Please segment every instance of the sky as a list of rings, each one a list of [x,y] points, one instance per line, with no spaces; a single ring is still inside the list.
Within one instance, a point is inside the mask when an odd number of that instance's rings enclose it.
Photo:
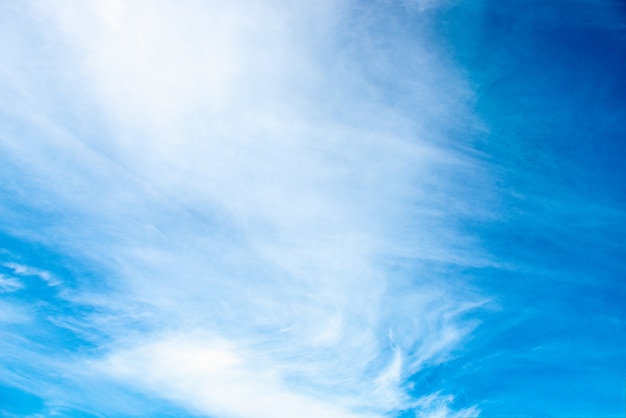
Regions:
[[[27,0],[0,4],[0,416],[279,418],[418,418],[521,416],[624,416],[626,401],[626,180],[626,6],[620,0],[255,0],[217,1]]]

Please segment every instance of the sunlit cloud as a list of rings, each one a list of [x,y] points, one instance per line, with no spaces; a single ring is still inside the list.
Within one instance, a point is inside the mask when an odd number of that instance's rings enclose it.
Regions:
[[[481,186],[489,180],[482,166],[447,139],[449,129],[475,123],[465,102],[471,93],[459,75],[434,53],[425,27],[422,37],[410,38],[402,31],[380,26],[376,13],[342,2],[205,2],[119,1],[97,2],[50,1],[33,3],[21,16],[46,41],[42,47],[18,33],[14,36],[41,55],[15,52],[4,69],[13,95],[26,104],[12,110],[16,123],[30,126],[20,138],[15,127],[1,146],[27,175],[15,193],[17,205],[27,205],[50,219],[39,227],[12,206],[1,209],[13,220],[10,231],[80,260],[101,272],[99,279],[64,284],[45,271],[15,263],[4,264],[16,278],[36,277],[61,288],[57,297],[73,307],[90,307],[89,313],[77,318],[74,311],[51,313],[49,321],[99,346],[95,352],[79,356],[80,373],[61,357],[55,364],[76,384],[85,379],[110,382],[169,401],[192,413],[225,417],[377,417],[412,409],[422,417],[474,413],[478,409],[452,410],[450,393],[411,393],[408,379],[423,367],[447,360],[476,324],[462,318],[483,303],[483,298],[446,277],[449,268],[493,265],[478,243],[459,228],[463,218],[489,215],[481,203]],[[96,411],[104,406],[94,401],[85,410]],[[51,68],[49,75],[39,75],[38,65]],[[9,288],[12,278],[2,278],[1,287]],[[421,10],[435,3],[419,2]]]

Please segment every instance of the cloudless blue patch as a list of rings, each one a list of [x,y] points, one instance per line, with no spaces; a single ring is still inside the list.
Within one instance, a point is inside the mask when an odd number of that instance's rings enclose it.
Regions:
[[[14,387],[2,385],[0,383],[0,414],[13,414],[17,416],[23,416],[36,413],[42,410],[44,406],[44,401],[37,396]]]
[[[457,406],[478,404],[485,416],[614,416],[623,414],[626,367],[626,168],[626,76],[626,9],[620,1],[489,1],[463,1],[438,16],[438,29],[454,58],[463,67],[476,95],[472,103],[487,128],[483,134],[473,136],[474,147],[482,152],[496,181],[497,192],[491,204],[496,220],[467,222],[464,229],[480,239],[493,258],[507,267],[464,271],[467,278],[493,300],[482,315],[482,323],[454,361],[423,371],[414,377],[417,390],[439,386],[456,395]]]

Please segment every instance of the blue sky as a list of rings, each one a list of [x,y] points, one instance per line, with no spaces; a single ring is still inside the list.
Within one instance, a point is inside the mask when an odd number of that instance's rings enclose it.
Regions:
[[[618,0],[523,1],[519,0],[305,1],[42,1],[0,3],[0,402],[0,416],[200,416],[222,418],[332,417],[337,418],[511,416],[619,416],[624,414],[626,365],[626,193],[626,126],[626,8]]]

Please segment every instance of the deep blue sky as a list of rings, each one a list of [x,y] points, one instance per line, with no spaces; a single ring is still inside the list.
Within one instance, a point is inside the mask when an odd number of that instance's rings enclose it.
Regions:
[[[435,374],[461,388],[469,400],[485,399],[482,408],[484,415],[567,416],[606,416],[623,414],[626,353],[624,349],[626,306],[626,246],[626,172],[624,168],[626,127],[623,121],[626,110],[626,7],[619,1],[570,1],[554,2],[488,1],[479,3],[463,2],[441,16],[439,26],[460,65],[464,68],[476,92],[474,107],[487,126],[486,133],[475,137],[474,147],[482,152],[498,178],[495,207],[501,216],[494,223],[473,225],[490,252],[514,267],[509,271],[466,271],[474,284],[497,296],[499,308],[489,315],[459,360]]]

